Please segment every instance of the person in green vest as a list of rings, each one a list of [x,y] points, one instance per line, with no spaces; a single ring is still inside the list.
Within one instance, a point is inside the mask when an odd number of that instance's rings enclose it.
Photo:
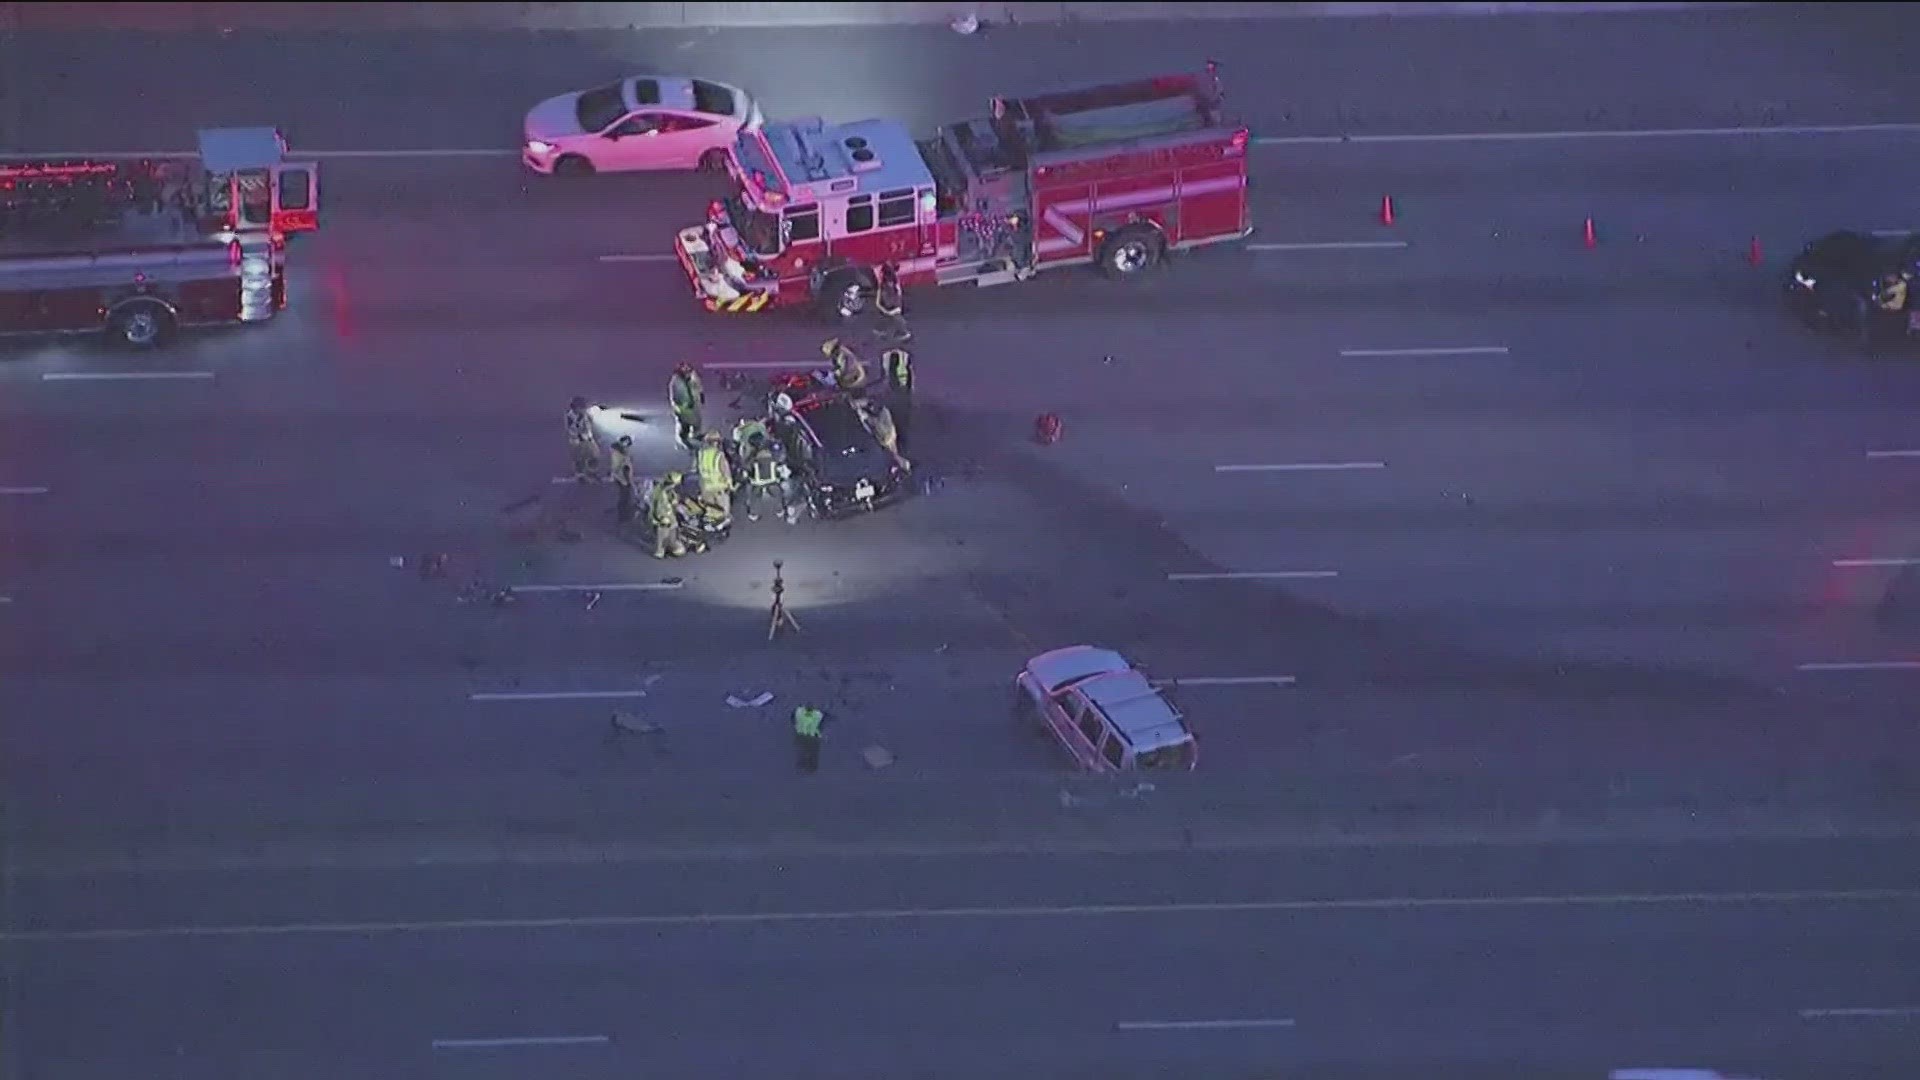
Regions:
[[[821,729],[824,719],[824,712],[812,706],[803,704],[795,708],[793,715],[793,725],[796,748],[798,755],[798,767],[801,772],[809,774],[817,772],[822,741]]]
[[[702,412],[704,405],[704,389],[699,375],[690,363],[683,362],[676,367],[669,384],[670,407],[676,421],[676,440],[683,449],[693,450],[703,431]]]

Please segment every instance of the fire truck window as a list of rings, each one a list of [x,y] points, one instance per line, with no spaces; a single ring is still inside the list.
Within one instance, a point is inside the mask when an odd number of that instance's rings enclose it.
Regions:
[[[914,222],[916,215],[916,199],[910,194],[903,198],[886,200],[879,203],[878,210],[878,223],[882,228],[908,224]]]
[[[846,232],[852,234],[867,231],[874,227],[874,208],[869,197],[862,196],[857,200],[850,200],[846,213]]]
[[[819,239],[821,232],[818,208],[814,206],[790,208],[785,215],[789,230],[788,241],[794,243],[815,241]]]
[[[309,209],[311,200],[311,174],[302,168],[282,172],[279,176],[279,205],[282,210],[297,211]]]
[[[263,170],[248,170],[237,174],[242,201],[241,210],[242,221],[250,224],[263,225],[270,223],[272,207],[272,180],[270,174]]]

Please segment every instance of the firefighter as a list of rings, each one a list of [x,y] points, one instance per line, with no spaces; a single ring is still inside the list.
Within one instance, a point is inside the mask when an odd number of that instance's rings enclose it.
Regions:
[[[609,476],[617,488],[616,521],[623,527],[631,522],[635,513],[636,478],[631,451],[633,441],[631,436],[623,435],[612,443],[609,449]]]
[[[696,457],[696,467],[701,501],[714,508],[723,517],[730,512],[733,483],[732,471],[727,460],[719,432],[710,432],[705,435]]]
[[[884,331],[896,341],[903,341],[910,336],[904,317],[904,298],[897,264],[889,262],[881,267],[876,292],[876,310],[884,325]]]
[[[578,482],[587,482],[596,478],[599,464],[599,450],[587,398],[576,396],[572,400],[565,417],[567,435],[573,461],[573,478]]]
[[[1904,333],[1906,329],[1909,272],[1889,272],[1874,282],[1871,298],[1872,305],[1863,321],[1863,338],[1870,344],[1883,335],[1894,336]]]
[[[878,442],[902,471],[911,471],[911,464],[899,451],[897,427],[889,409],[875,402],[865,402],[862,406],[863,416],[868,427]]]
[[[732,430],[731,441],[742,456],[743,460],[749,446],[756,435],[764,439],[768,431],[765,421],[757,417],[747,416],[738,421]]]
[[[851,392],[860,388],[866,381],[866,372],[864,364],[856,354],[838,338],[831,338],[822,344],[821,351],[829,359],[831,367],[831,377],[835,386],[843,392]]]
[[[791,524],[797,522],[797,513],[788,496],[786,470],[777,444],[763,432],[752,434],[743,452],[745,459],[747,520],[759,521],[759,506],[770,501],[777,501],[781,515]]]
[[[894,347],[882,354],[883,370],[899,443],[902,448],[910,448],[910,428],[912,421],[914,373],[910,354],[905,348]]]
[[[649,519],[654,535],[653,557],[660,559],[681,557],[687,554],[687,548],[680,536],[676,511],[676,492],[683,479],[679,472],[670,472],[655,484],[649,498]]]
[[[797,757],[797,768],[803,773],[811,774],[818,771],[822,739],[821,728],[825,717],[821,709],[803,704],[795,708],[793,715],[793,726]]]
[[[670,406],[676,421],[676,442],[684,449],[691,451],[699,440],[703,429],[702,415],[705,399],[703,386],[699,375],[690,363],[683,362],[676,367],[669,384]]]

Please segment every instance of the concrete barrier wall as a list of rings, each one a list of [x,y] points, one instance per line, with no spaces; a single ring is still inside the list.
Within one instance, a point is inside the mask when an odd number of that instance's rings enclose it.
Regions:
[[[607,29],[941,24],[971,13],[988,25],[1092,22],[1224,20],[1399,16],[1476,16],[1738,8],[1758,5],[1723,3],[1286,3],[1275,2],[1113,3],[1000,3],[954,0],[943,2],[802,3],[798,2],[576,3],[0,3],[0,30],[71,30],[89,27],[166,32],[316,28],[350,30],[397,28],[590,30]]]

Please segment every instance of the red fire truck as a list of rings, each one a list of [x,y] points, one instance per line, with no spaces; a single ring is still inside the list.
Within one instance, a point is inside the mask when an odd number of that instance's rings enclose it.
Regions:
[[[199,133],[199,154],[194,160],[0,160],[0,335],[107,331],[119,342],[139,349],[160,345],[179,327],[267,321],[287,304],[286,255],[288,237],[318,227],[318,172],[315,164],[288,162],[286,143],[274,128],[211,129]]]
[[[1252,232],[1246,190],[1247,130],[1227,117],[1216,67],[1203,74],[1161,77],[1021,99],[995,98],[988,117],[945,126],[931,139],[915,141],[901,123],[881,119],[830,127],[818,119],[770,124],[739,136],[728,155],[736,192],[710,205],[707,224],[679,231],[674,247],[698,300],[711,312],[747,312],[809,304],[830,319],[849,319],[866,308],[882,265],[895,263],[903,286],[1011,283],[1052,268],[1095,264],[1113,278],[1141,274],[1169,253],[1240,239]]]

